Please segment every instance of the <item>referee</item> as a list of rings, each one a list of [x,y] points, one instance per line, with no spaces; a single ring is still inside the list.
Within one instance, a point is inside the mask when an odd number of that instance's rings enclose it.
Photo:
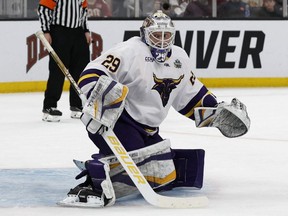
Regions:
[[[38,10],[39,19],[41,24],[41,28],[45,37],[68,69],[71,75],[74,79],[77,82],[81,73],[90,60],[89,44],[91,43],[91,38],[87,23],[87,0],[40,0]],[[61,111],[57,109],[57,102],[60,100],[63,88],[65,77],[50,55],[49,64],[49,75],[44,97],[43,106],[43,121],[54,122],[59,122],[62,115]],[[82,107],[81,101],[71,85],[70,84],[69,95],[69,101],[71,113],[71,118],[80,118]]]

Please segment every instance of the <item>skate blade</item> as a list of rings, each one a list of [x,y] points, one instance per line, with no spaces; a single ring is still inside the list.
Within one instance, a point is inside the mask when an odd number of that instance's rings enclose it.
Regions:
[[[72,203],[68,203],[61,201],[60,201],[56,203],[57,205],[62,207],[83,208],[103,208],[104,206],[102,205],[91,203],[76,202]]]
[[[80,118],[82,114],[82,112],[72,111],[70,117],[74,119],[80,119]]]
[[[50,122],[60,122],[60,116],[53,116],[49,114],[45,114],[44,112],[42,119],[43,121]]]

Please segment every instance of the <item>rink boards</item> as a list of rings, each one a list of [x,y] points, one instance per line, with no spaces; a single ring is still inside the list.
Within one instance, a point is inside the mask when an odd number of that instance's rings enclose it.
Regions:
[[[288,24],[288,20],[207,20],[203,21],[199,20],[175,20],[176,30],[175,44],[182,47],[186,51],[190,58],[193,66],[192,70],[208,87],[263,87],[288,86],[288,54],[287,50]],[[34,34],[34,33],[40,29],[40,23],[36,20],[30,21],[1,21],[0,24],[2,31],[0,38],[1,47],[0,52],[1,59],[0,82],[0,93],[15,92],[23,92],[44,91],[48,74],[48,60],[47,53]],[[90,45],[91,56],[91,60],[95,58],[119,42],[127,40],[131,37],[139,35],[139,31],[142,21],[116,20],[90,20],[89,25],[94,43]],[[64,89],[68,89],[69,84],[66,82]]]

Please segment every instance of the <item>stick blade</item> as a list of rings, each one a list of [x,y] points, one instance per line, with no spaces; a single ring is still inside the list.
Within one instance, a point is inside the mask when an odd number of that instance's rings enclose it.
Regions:
[[[205,207],[208,205],[209,201],[207,197],[205,196],[185,197],[175,197],[163,196],[155,193],[148,198],[150,199],[146,199],[146,201],[155,206],[163,208],[200,208]],[[154,199],[152,198],[153,196],[154,198]]]

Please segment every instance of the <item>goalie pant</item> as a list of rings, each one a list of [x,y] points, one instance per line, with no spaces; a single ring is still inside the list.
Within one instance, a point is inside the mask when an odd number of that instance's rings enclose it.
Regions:
[[[201,149],[176,149],[172,150],[170,147],[170,140],[164,140],[158,143],[142,149],[129,152],[129,154],[137,165],[153,189],[157,191],[170,190],[176,187],[187,187],[202,188],[203,182],[204,161],[205,151]],[[83,171],[75,178],[78,179],[86,175],[87,176],[86,183],[92,184],[92,188],[98,192],[103,190],[101,183],[107,179],[107,173],[104,168],[104,164],[109,164],[110,169],[109,176],[112,182],[114,191],[116,198],[123,197],[135,193],[137,189],[115,156],[106,157],[102,157],[98,153],[91,156],[93,159],[85,162],[85,166],[86,170]]]

